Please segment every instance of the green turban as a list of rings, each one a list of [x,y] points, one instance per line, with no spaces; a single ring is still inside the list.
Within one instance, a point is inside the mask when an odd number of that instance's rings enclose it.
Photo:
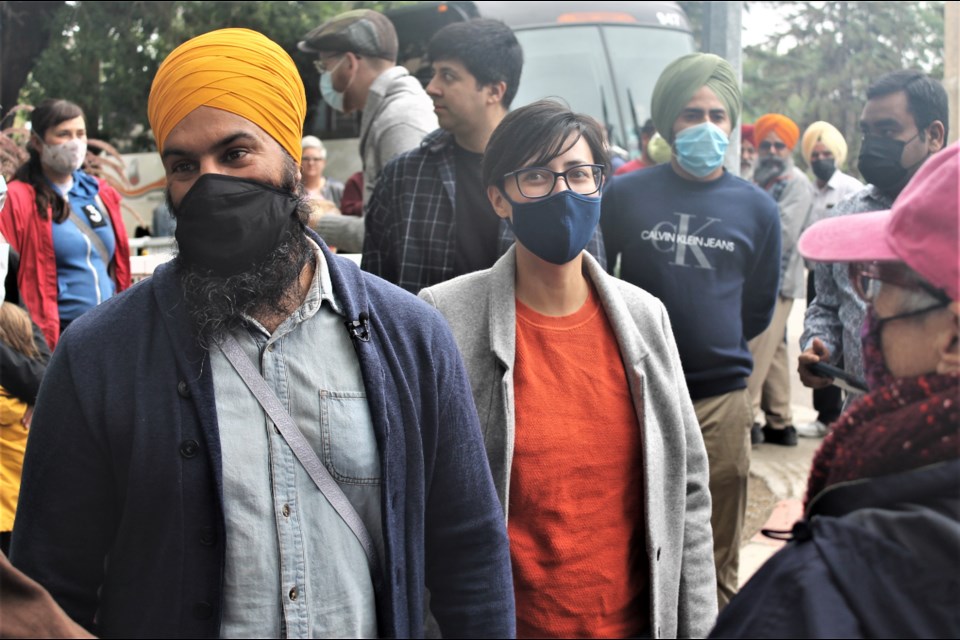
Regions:
[[[735,126],[739,118],[741,107],[741,92],[734,70],[726,60],[714,54],[692,53],[679,58],[666,67],[660,76],[653,91],[651,108],[653,121],[658,132],[669,142],[673,143],[673,127],[677,118],[694,93],[704,86],[709,87],[724,104],[731,122],[731,127]]]

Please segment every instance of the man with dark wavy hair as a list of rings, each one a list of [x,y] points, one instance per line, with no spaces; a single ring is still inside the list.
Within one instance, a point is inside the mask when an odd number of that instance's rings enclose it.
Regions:
[[[428,56],[434,73],[426,91],[433,101],[441,128],[427,135],[420,147],[398,157],[383,170],[366,210],[367,223],[362,262],[362,268],[415,293],[423,288],[472,271],[488,268],[513,244],[513,234],[506,222],[497,217],[488,202],[480,173],[481,160],[491,134],[509,110],[518,88],[523,60],[522,50],[513,32],[500,21],[482,19],[451,24],[438,31],[428,45]],[[602,260],[602,241],[596,234],[587,250]]]

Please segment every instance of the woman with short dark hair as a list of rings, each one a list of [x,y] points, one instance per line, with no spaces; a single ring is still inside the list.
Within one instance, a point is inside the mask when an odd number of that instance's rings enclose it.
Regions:
[[[704,636],[717,612],[706,454],[665,309],[658,300],[638,288],[609,276],[584,249],[599,223],[601,191],[609,169],[601,124],[554,101],[541,101],[510,112],[494,132],[484,155],[482,174],[495,213],[510,222],[517,244],[492,267],[423,290],[420,295],[446,316],[467,365],[493,476],[508,522],[516,599],[518,637],[650,637]]]
[[[51,349],[55,347],[62,330],[83,313],[130,285],[129,245],[120,210],[120,195],[104,181],[88,174],[81,169],[86,156],[87,140],[83,111],[74,103],[60,99],[46,99],[31,114],[31,133],[28,145],[29,160],[20,167],[9,185],[8,196],[0,216],[0,232],[20,256],[18,282],[20,295],[32,318],[41,328]]]

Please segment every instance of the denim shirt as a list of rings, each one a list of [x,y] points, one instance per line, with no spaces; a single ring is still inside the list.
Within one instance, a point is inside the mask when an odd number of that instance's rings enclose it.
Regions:
[[[223,460],[223,497],[226,526],[226,561],[221,637],[375,637],[377,633],[375,593],[365,553],[351,531],[325,499],[219,348],[210,351]],[[262,325],[250,318],[248,328],[233,332],[246,354],[260,364],[260,371],[363,520],[383,558],[383,540],[380,511],[380,459],[357,357],[344,323],[342,307],[335,299],[323,253],[316,247],[317,271],[303,304],[270,335]]]

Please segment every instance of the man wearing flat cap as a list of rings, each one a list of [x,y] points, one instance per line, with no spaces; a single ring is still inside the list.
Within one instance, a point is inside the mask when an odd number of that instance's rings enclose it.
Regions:
[[[777,202],[781,224],[781,258],[779,264],[770,266],[779,269],[780,287],[773,319],[767,329],[749,343],[755,366],[747,383],[754,415],[763,414],[765,424],[755,423],[752,434],[753,441],[785,446],[797,446],[797,434],[792,417],[789,367],[785,336],[787,320],[794,301],[805,294],[802,260],[796,250],[797,241],[808,220],[814,197],[813,187],[806,175],[793,164],[792,153],[799,140],[799,126],[785,115],[772,113],[761,116],[754,124],[754,137],[757,144],[758,158],[753,180]]]
[[[169,207],[176,217],[179,255],[150,278],[74,323],[59,344],[37,401],[12,552],[13,563],[47,589],[72,618],[99,636],[133,637],[415,637],[423,633],[424,587],[432,593],[430,608],[445,636],[512,636],[515,622],[507,537],[465,371],[449,331],[438,313],[407,294],[332,254],[318,235],[304,227],[309,211],[299,183],[305,91],[293,62],[279,46],[253,30],[225,29],[201,35],[181,45],[162,63],[151,89],[148,115],[166,171]]]
[[[715,563],[721,608],[737,590],[740,535],[745,512],[749,456],[749,435],[752,419],[746,388],[753,361],[746,341],[761,333],[770,322],[778,289],[780,226],[776,203],[760,189],[722,169],[729,136],[740,115],[741,93],[731,65],[717,55],[695,53],[677,59],[664,70],[654,89],[651,112],[657,131],[672,145],[671,162],[622,176],[612,183],[603,195],[601,220],[610,268],[620,261],[620,276],[663,300],[676,336],[686,380],[705,442],[709,462]]]
[[[306,34],[297,47],[302,51],[317,54],[316,66],[320,73],[320,87],[323,100],[334,110],[344,113],[361,111],[360,150],[363,168],[364,190],[364,205],[368,202],[377,178],[385,165],[397,155],[417,147],[426,134],[435,129],[438,125],[432,102],[417,79],[401,66],[397,66],[398,42],[394,26],[383,14],[368,9],[357,9],[338,15]],[[320,221],[317,227],[324,239],[346,252],[360,252],[365,231],[363,218],[334,216]]]

